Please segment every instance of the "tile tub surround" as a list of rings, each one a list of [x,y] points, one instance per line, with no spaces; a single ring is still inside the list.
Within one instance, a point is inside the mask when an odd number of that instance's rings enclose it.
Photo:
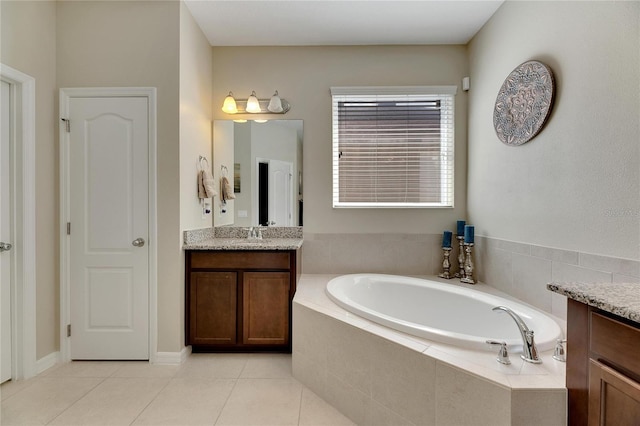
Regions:
[[[640,285],[640,261],[636,260],[617,258],[504,240],[476,235],[475,262],[478,279],[514,297],[561,318],[566,319],[566,295],[547,291],[547,284],[551,282],[634,283]]]
[[[508,366],[497,363],[495,351],[478,352],[430,341],[391,330],[354,315],[335,305],[325,294],[326,283],[336,275],[318,275],[302,274],[293,305],[293,376],[358,424],[453,425],[503,424],[508,425],[565,425],[566,421],[565,365],[552,359],[552,350],[542,354],[543,364],[537,365],[526,363],[515,353],[511,355],[512,364]],[[479,283],[471,288],[496,294],[502,292]],[[453,281],[425,277],[454,285],[467,286]]]
[[[380,273],[406,275],[436,275],[442,271],[442,234],[399,234],[393,233],[319,234],[304,232],[303,273],[316,274]],[[457,265],[453,265],[452,271],[457,270]]]
[[[640,323],[640,285],[633,283],[580,283],[571,282],[567,283],[551,283],[547,286],[550,291],[564,295],[571,299],[588,305],[636,322]]]

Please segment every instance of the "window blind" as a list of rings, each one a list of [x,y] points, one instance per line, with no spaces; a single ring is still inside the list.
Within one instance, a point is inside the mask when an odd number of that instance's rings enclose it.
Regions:
[[[332,88],[333,120],[333,207],[453,207],[454,177],[454,96],[448,86],[439,93],[419,93],[421,88],[411,88],[411,93],[394,92],[392,88],[382,88],[381,94],[361,93],[375,90],[375,88],[357,88],[351,92],[345,88]],[[423,91],[437,92],[432,86]]]

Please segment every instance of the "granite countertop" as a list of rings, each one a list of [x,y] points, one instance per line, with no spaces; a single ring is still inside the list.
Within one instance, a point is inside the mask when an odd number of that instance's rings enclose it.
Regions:
[[[549,290],[566,296],[571,299],[597,308],[630,320],[640,323],[640,283],[590,283],[568,282],[554,282],[547,285]]]
[[[303,241],[303,234],[302,227],[259,227],[263,239],[248,239],[248,227],[216,227],[184,231],[184,239],[183,250],[295,250],[301,248]]]
[[[294,250],[299,249],[302,245],[304,240],[296,238],[269,238],[263,239],[231,238],[212,238],[196,242],[183,244],[183,249],[188,250]]]

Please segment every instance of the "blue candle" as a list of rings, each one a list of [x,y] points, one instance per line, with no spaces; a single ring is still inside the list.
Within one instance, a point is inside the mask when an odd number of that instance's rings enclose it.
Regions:
[[[463,236],[464,234],[464,229],[466,222],[463,220],[458,220],[457,223],[457,235],[459,236]]]
[[[468,244],[474,243],[474,226],[470,225],[465,225],[464,228],[464,241],[467,245]]]
[[[444,231],[443,236],[442,248],[451,248],[452,234],[452,232],[450,231]]]

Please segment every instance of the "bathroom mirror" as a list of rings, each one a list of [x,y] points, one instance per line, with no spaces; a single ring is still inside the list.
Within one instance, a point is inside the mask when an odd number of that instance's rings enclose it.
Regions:
[[[214,120],[213,144],[214,174],[226,175],[233,189],[235,198],[219,205],[214,218],[214,226],[228,225],[233,226],[303,226],[302,160],[303,120],[279,120],[235,122],[231,120]]]

